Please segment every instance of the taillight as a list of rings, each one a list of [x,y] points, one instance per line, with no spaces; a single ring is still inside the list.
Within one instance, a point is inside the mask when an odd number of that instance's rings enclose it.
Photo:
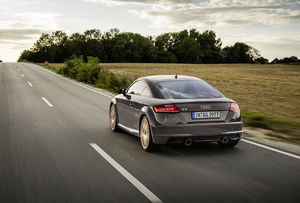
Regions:
[[[233,111],[238,111],[239,109],[239,107],[237,103],[231,103],[230,105],[230,109],[228,110]]]
[[[180,112],[178,108],[174,105],[166,105],[162,106],[154,106],[153,108],[156,113],[176,113]]]

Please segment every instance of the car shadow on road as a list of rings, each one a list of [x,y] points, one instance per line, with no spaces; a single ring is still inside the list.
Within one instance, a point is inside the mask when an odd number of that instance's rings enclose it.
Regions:
[[[227,148],[219,146],[219,144],[215,142],[202,142],[198,143],[194,143],[190,146],[186,146],[183,144],[163,145],[161,148],[160,153],[172,155],[180,155],[193,156],[206,155],[204,156],[211,155],[219,155],[232,154],[230,155],[236,154],[240,154],[241,150],[237,146],[233,148]]]
[[[160,150],[152,153],[153,155],[176,156],[207,156],[212,155],[216,156],[221,155],[221,156],[228,155],[239,155],[241,154],[241,150],[239,148],[239,144],[233,148],[229,148],[221,147],[218,143],[214,142],[197,142],[199,143],[194,143],[190,146],[186,146],[183,144],[175,144],[161,145]],[[143,150],[140,146],[140,142],[139,138],[127,132],[123,131],[122,131],[118,133],[121,137],[122,136],[126,135],[126,140],[131,143],[140,147],[141,152]]]

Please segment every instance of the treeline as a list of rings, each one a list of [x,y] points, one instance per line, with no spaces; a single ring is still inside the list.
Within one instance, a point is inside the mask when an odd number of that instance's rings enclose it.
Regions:
[[[83,57],[86,62],[88,56],[98,57],[102,62],[148,62],[171,63],[268,63],[268,60],[260,56],[257,50],[250,46],[242,42],[238,42],[231,46],[227,46],[222,49],[222,43],[220,38],[216,38],[215,31],[205,31],[201,33],[195,29],[187,30],[176,32],[165,33],[156,37],[146,37],[137,33],[125,32],[121,32],[117,29],[112,29],[103,33],[97,29],[88,30],[83,33],[74,33],[69,36],[64,31],[56,31],[51,34],[43,33],[40,38],[36,41],[31,49],[23,51],[19,58],[19,61],[27,61],[41,63],[47,61],[51,63],[61,63],[68,59],[74,55]]]
[[[271,63],[272,64],[300,64],[300,58],[299,60],[296,56],[293,56],[289,57],[285,57],[282,59],[275,58]]]

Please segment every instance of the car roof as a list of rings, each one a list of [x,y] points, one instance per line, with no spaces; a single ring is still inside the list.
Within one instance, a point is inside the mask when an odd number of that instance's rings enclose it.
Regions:
[[[173,80],[202,80],[196,77],[181,75],[177,75],[177,79],[176,76],[176,75],[151,75],[153,76],[148,76],[139,78],[138,80],[145,80],[156,81]]]

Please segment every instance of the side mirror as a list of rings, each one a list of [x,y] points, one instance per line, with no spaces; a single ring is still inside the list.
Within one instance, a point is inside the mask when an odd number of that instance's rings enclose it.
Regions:
[[[118,92],[119,94],[123,94],[125,96],[126,95],[126,91],[125,88],[121,88]]]

